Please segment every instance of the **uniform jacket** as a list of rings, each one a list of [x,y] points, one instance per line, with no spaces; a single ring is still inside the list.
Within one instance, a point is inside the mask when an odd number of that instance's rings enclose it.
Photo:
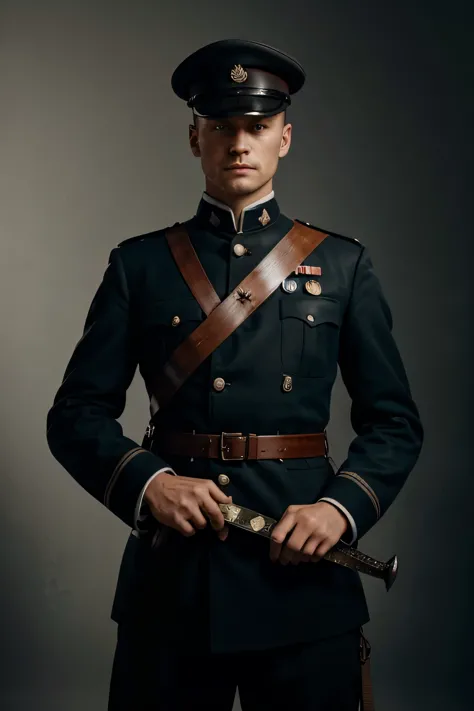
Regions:
[[[160,545],[151,546],[149,537],[138,532],[137,514],[145,485],[158,470],[168,466],[177,474],[216,479],[223,472],[231,479],[224,492],[233,496],[233,502],[279,519],[290,504],[310,504],[327,497],[348,512],[356,543],[381,517],[394,500],[419,456],[424,431],[392,332],[392,317],[367,249],[356,240],[331,233],[302,263],[321,267],[321,276],[292,275],[299,287],[291,294],[279,288],[201,364],[162,411],[155,406],[149,384],[151,373],[161,368],[177,345],[206,318],[174,262],[162,229],[123,241],[110,252],[109,263],[89,309],[82,336],[74,350],[47,418],[47,441],[54,456],[83,488],[132,529],[123,556],[112,612],[115,621],[142,619],[172,640],[189,640],[192,633],[209,640],[214,651],[264,648],[336,634],[364,624],[370,619],[359,574],[327,561],[294,565],[270,561],[268,539],[231,526],[226,542],[220,541],[209,525],[189,538],[168,527]],[[342,466],[335,472],[327,457],[284,460],[235,461],[165,456],[126,437],[118,420],[124,410],[127,390],[138,367],[150,397],[150,412],[157,430],[209,433],[234,432],[263,434],[323,432],[328,424],[330,400],[338,366],[352,401],[351,420],[355,435]],[[237,226],[231,209],[203,194],[195,215],[184,223],[209,279],[222,301],[293,226],[292,220],[282,213],[273,193],[244,211]],[[307,292],[303,284],[309,279],[317,279],[322,287],[319,296]],[[225,379],[225,388],[218,392],[212,385],[217,377]],[[241,243],[249,252],[239,257],[233,248]],[[292,376],[292,389],[282,387],[285,376]]]

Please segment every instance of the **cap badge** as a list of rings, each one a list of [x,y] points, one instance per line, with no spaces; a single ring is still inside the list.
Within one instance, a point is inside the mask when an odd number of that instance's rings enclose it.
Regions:
[[[235,65],[230,74],[231,78],[234,82],[241,83],[246,81],[248,76],[247,72],[243,68],[240,64],[239,65]]]
[[[269,223],[271,219],[268,212],[267,213],[266,209],[263,209],[262,215],[257,219],[261,222],[261,224],[264,226]]]

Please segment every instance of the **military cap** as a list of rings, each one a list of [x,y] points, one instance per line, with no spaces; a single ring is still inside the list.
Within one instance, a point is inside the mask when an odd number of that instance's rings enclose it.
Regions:
[[[291,102],[290,95],[295,93],[304,85],[305,73],[302,67],[295,59],[273,47],[262,43],[236,39],[225,39],[203,46],[183,60],[173,73],[171,80],[172,89],[179,98],[184,99],[196,115],[208,118],[217,118],[241,115],[271,116],[284,111]]]

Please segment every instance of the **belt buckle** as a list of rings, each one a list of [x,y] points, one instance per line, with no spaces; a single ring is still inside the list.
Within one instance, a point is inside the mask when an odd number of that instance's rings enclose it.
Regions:
[[[242,432],[221,432],[220,439],[220,451],[221,457],[223,461],[228,461],[243,460],[248,454],[248,437],[242,435]],[[244,455],[237,457],[226,457],[224,454],[226,447],[224,444],[224,436],[228,437],[237,438],[246,438],[246,450]]]

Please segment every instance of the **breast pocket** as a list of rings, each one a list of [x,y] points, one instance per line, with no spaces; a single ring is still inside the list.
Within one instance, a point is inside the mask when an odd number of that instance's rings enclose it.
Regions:
[[[200,306],[195,299],[171,299],[164,301],[158,301],[148,304],[143,319],[143,328],[147,345],[148,354],[152,351],[155,357],[164,363],[185,338],[193,332],[203,320],[204,315]]]
[[[339,332],[341,320],[341,307],[338,301],[329,297],[299,298],[289,296],[280,300],[281,342],[281,363],[283,371],[289,375],[296,374],[305,377],[321,377],[331,374],[337,367],[337,362],[339,342]]]

